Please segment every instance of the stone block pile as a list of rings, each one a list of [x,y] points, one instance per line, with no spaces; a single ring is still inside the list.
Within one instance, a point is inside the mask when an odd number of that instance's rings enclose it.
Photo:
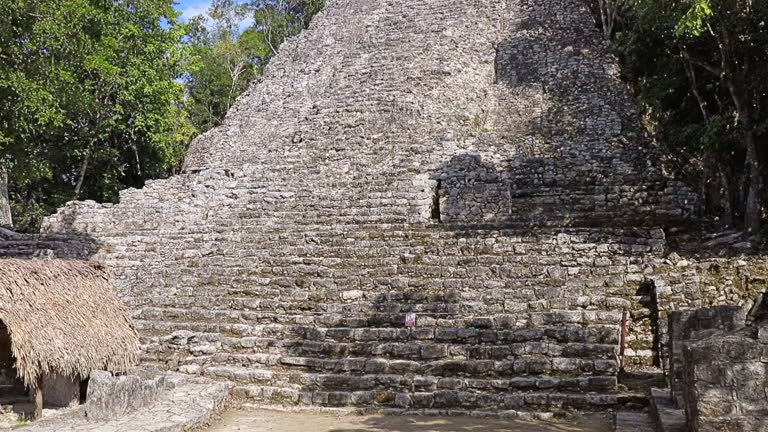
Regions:
[[[747,308],[739,306],[718,306],[718,307],[678,311],[670,313],[669,326],[670,351],[669,356],[669,371],[668,378],[673,399],[678,407],[684,407],[684,394],[686,390],[686,383],[684,379],[685,369],[683,355],[684,347],[691,342],[710,339],[726,332],[732,332],[745,327]]]
[[[735,306],[723,306],[671,312],[669,319],[669,374],[670,392],[665,392],[655,389],[651,393],[653,415],[660,430],[674,430],[696,432],[755,432],[768,431],[768,326],[765,321],[766,309],[761,296],[752,308]]]
[[[690,428],[693,432],[761,432],[768,431],[768,327],[763,323],[738,332],[702,340],[684,346],[683,353],[685,414]]]

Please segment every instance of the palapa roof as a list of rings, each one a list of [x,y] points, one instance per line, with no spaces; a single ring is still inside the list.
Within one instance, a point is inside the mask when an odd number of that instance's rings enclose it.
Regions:
[[[19,375],[28,384],[34,384],[38,377],[53,373],[68,376],[87,377],[92,369],[122,371],[138,362],[138,338],[125,307],[118,298],[111,285],[108,273],[99,265],[85,261],[1,259],[0,264],[0,318],[8,328]]]

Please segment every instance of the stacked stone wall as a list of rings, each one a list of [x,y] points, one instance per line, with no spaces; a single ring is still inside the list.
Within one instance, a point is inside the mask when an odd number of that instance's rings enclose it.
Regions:
[[[683,345],[684,391],[685,412],[688,424],[693,432],[712,432],[725,430],[737,432],[768,431],[768,396],[765,391],[768,386],[768,332],[763,323],[740,331]]]
[[[685,344],[714,337],[743,328],[746,324],[747,307],[734,306],[719,306],[712,308],[706,308],[671,312],[669,316],[669,383],[673,400],[678,407],[684,407],[683,401],[685,392],[683,351]]]
[[[665,239],[658,225],[684,223],[695,202],[690,192],[663,174],[617,69],[583,5],[578,0],[492,1],[331,0],[306,33],[288,41],[260,81],[241,97],[222,125],[193,142],[184,174],[121,193],[119,204],[71,203],[45,221],[46,232],[77,234],[95,246],[91,256],[111,268],[119,292],[133,311],[147,363],[236,382],[239,395],[286,403],[419,409],[500,410],[602,407],[616,403],[622,317],[629,313],[625,366],[652,362],[651,296],[640,287],[664,251]],[[416,328],[404,327],[405,314],[416,313]]]
[[[120,218],[121,228],[95,234],[103,241],[101,256],[118,276],[117,286],[132,309],[145,351],[145,360],[165,367],[240,382],[239,392],[251,398],[296,403],[373,405],[415,409],[549,409],[563,407],[614,404],[621,319],[625,309],[640,307],[636,288],[642,280],[647,254],[659,253],[663,240],[654,232],[585,229],[540,231],[535,235],[512,230],[454,231],[427,226],[395,225],[303,227],[291,233],[270,230],[253,218],[254,228],[231,227],[212,212],[206,220],[217,226],[215,235],[194,224],[194,218],[163,214],[150,215],[140,221]],[[130,229],[160,220],[179,224],[178,230],[154,231],[155,241],[147,246],[144,232]],[[417,328],[404,329],[405,313],[417,314]],[[627,362],[647,362],[638,356]]]
[[[673,252],[663,259],[655,259],[648,277],[652,299],[650,306],[652,313],[654,339],[654,346],[647,346],[658,353],[657,361],[671,381],[675,375],[671,370],[670,359],[674,357],[679,361],[679,350],[675,355],[671,351],[670,331],[674,327],[678,329],[678,334],[687,338],[691,331],[685,320],[694,315],[694,319],[690,324],[690,328],[709,329],[719,328],[733,330],[740,321],[742,326],[744,318],[737,311],[750,307],[757,296],[768,288],[768,264],[764,256],[743,256],[734,258],[696,257],[682,257]],[[723,327],[719,327],[722,323],[716,319],[709,323],[695,318],[698,309],[707,308],[723,307],[723,311],[732,311],[732,316],[727,321],[734,325]],[[675,322],[671,321],[670,314],[674,311],[680,311]],[[700,312],[707,316],[712,312]],[[706,253],[706,249],[701,249],[701,253]]]

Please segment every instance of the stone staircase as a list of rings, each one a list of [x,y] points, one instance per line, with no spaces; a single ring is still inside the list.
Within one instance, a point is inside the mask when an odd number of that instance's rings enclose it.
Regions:
[[[264,79],[239,100],[223,124],[193,142],[184,174],[121,193],[119,204],[71,203],[45,221],[45,232],[79,234],[96,245],[91,256],[111,269],[117,289],[130,308],[142,341],[145,362],[233,382],[242,397],[273,403],[415,409],[553,410],[563,407],[609,407],[618,402],[618,366],[648,365],[653,361],[650,298],[639,287],[666,244],[660,223],[682,223],[691,207],[691,194],[663,173],[633,111],[630,93],[622,84],[584,6],[575,1],[489,1],[332,0],[309,31],[288,42],[267,69]],[[416,313],[416,327],[405,327],[407,313]]]
[[[233,382],[238,396],[267,403],[419,409],[547,410],[614,406],[618,401],[617,378],[623,312],[638,311],[627,323],[630,346],[651,346],[652,338],[645,299],[637,292],[651,259],[662,251],[664,242],[661,230],[594,228],[522,228],[487,229],[433,222],[407,223],[414,214],[428,213],[433,203],[429,188],[418,182],[400,183],[396,193],[391,181],[368,182],[357,189],[346,189],[344,181],[280,188],[277,179],[218,171],[150,183],[142,191],[125,191],[118,206],[77,203],[47,221],[50,230],[67,229],[89,233],[99,239],[98,258],[110,267],[141,336],[145,363]],[[625,364],[649,364],[651,353],[626,348]],[[416,313],[417,327],[405,328],[406,313]]]

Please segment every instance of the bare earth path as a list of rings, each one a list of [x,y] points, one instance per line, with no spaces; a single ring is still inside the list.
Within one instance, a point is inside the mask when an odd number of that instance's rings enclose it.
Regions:
[[[370,416],[339,416],[328,414],[297,412],[282,412],[262,410],[247,410],[226,412],[220,420],[214,423],[206,432],[348,432],[356,431],[363,432],[469,432],[473,431],[484,432],[607,432],[612,430],[608,415],[598,414],[586,415],[575,419],[558,421],[508,420],[465,417],[395,416],[374,415]]]

